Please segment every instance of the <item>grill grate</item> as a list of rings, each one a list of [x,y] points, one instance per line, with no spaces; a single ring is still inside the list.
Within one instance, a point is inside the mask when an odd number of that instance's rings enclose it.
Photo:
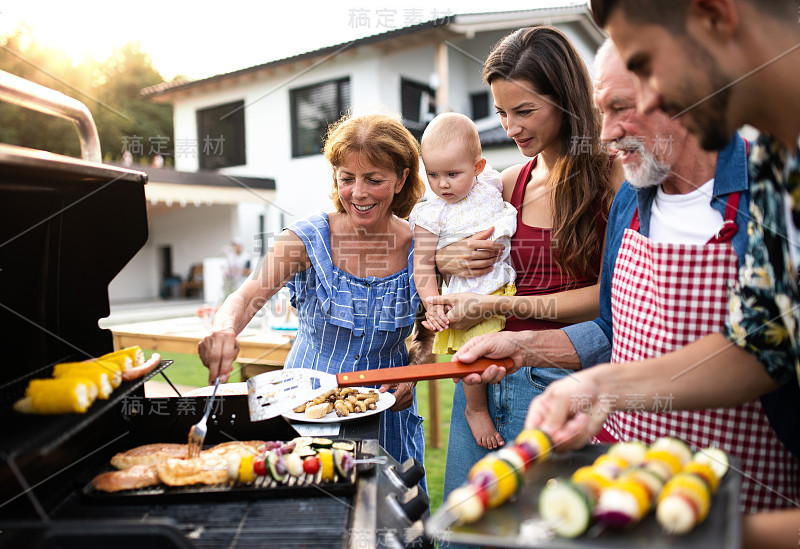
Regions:
[[[303,474],[299,477],[287,474],[286,483],[278,483],[269,475],[257,477],[253,482],[246,484],[233,484],[174,486],[169,486],[162,484],[155,486],[109,493],[95,490],[90,482],[81,490],[87,499],[97,504],[153,502],[153,503],[192,502],[201,497],[212,499],[227,500],[238,498],[265,498],[335,496],[355,492],[358,467],[354,467],[346,478],[336,472],[332,481],[323,481],[321,470],[314,475]],[[360,441],[346,441],[355,446],[355,457],[363,457]],[[114,471],[110,466],[105,470]]]
[[[181,532],[198,547],[240,549],[276,547],[288,549],[310,547],[322,549],[342,547],[347,539],[353,504],[352,496],[336,497],[290,498],[245,501],[196,503],[145,506],[137,505],[88,506],[82,505],[63,505],[55,518],[64,519],[166,519],[174,521]]]

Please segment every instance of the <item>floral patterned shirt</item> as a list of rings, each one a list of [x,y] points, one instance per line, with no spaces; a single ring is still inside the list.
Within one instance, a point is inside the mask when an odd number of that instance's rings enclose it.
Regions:
[[[792,154],[774,138],[762,135],[752,147],[749,165],[750,175],[752,179],[750,209],[751,220],[748,226],[749,240],[744,264],[739,269],[738,280],[730,290],[730,313],[723,332],[730,340],[756,356],[777,383],[783,384],[800,372],[800,297],[797,266],[792,257],[791,243],[797,241],[792,237],[800,226],[800,165],[798,161],[800,147]]]

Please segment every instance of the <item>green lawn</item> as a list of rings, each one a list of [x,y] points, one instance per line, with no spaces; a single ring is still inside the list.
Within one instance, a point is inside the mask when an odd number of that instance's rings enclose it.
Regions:
[[[431,509],[432,513],[441,506],[447,442],[448,438],[452,397],[455,385],[450,379],[438,380],[440,390],[441,410],[441,426],[442,448],[431,448],[427,435],[430,433],[430,423],[428,407],[428,397],[430,382],[420,382],[417,387],[417,395],[420,414],[425,418],[426,442],[426,455],[425,464]],[[199,387],[208,385],[208,371],[201,363],[198,356],[194,355],[170,353],[164,353],[163,358],[175,360],[173,364],[166,371],[170,381],[175,384]],[[236,364],[230,382],[242,381]],[[144,350],[146,356],[150,356],[153,350]],[[156,376],[153,381],[164,381],[160,376]],[[442,357],[441,360],[449,360],[449,357]]]
[[[162,359],[172,359],[174,362],[166,371],[166,375],[172,383],[177,384],[196,387],[208,386],[208,370],[201,362],[197,355],[172,353],[162,353]],[[242,380],[239,374],[239,368],[237,363],[234,363],[234,370],[229,382],[237,382]],[[145,355],[149,357],[154,352],[159,352],[146,349],[144,351]],[[160,375],[154,378],[153,381],[164,381]]]
[[[452,399],[455,386],[451,379],[438,380],[440,392],[441,412],[441,430],[442,448],[432,448],[429,441],[430,425],[430,415],[428,411],[428,395],[430,382],[426,381],[420,382],[417,387],[417,397],[420,414],[425,418],[426,441],[425,458],[425,464],[431,512],[435,512],[442,504],[442,497],[447,446],[449,430]]]

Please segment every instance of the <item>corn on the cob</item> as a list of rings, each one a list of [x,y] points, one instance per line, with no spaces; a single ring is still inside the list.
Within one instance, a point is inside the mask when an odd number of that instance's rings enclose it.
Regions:
[[[113,391],[113,387],[110,379],[117,375],[121,381],[121,374],[118,372],[110,372],[105,368],[100,365],[90,362],[71,362],[69,363],[62,363],[55,365],[53,373],[53,378],[77,377],[91,380],[96,385],[98,392],[98,397],[102,399],[107,399]]]
[[[146,362],[144,354],[139,346],[133,346],[127,348],[112,352],[104,355],[95,360],[96,362],[117,364],[122,371],[141,366]]]
[[[89,387],[94,382],[81,378],[70,377],[57,379],[35,379],[30,381],[26,391],[26,396],[15,403],[14,408],[17,412],[41,414],[84,413],[92,403]]]
[[[101,369],[107,374],[112,387],[115,389],[121,385],[123,378],[123,373],[124,371],[121,365],[111,361],[101,361],[100,358],[85,362],[88,364],[92,364]]]

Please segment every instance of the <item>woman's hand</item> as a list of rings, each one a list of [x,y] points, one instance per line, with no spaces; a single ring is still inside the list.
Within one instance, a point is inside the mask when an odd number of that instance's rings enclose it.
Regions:
[[[474,277],[490,273],[497,261],[501,258],[504,247],[502,243],[489,240],[495,228],[491,227],[467,238],[449,245],[436,251],[435,260],[438,271],[446,275],[462,277]]]
[[[393,412],[397,412],[409,408],[413,403],[414,395],[413,390],[417,382],[402,382],[404,383],[388,384],[383,385],[379,388],[379,392],[383,393],[393,389],[396,400],[394,405],[389,409]]]
[[[218,375],[223,383],[227,382],[233,369],[233,362],[238,355],[239,351],[239,343],[236,337],[236,332],[231,328],[214,330],[200,341],[198,345],[198,353],[202,362],[209,370],[209,384],[213,384]]]
[[[484,308],[488,301],[489,297],[484,295],[473,293],[458,293],[445,296],[431,296],[427,300],[429,306],[444,306],[448,309],[446,326],[445,327],[458,330],[468,330],[479,323],[486,318],[484,315]]]
[[[429,306],[426,312],[426,319],[423,323],[425,327],[435,332],[440,332],[448,328],[449,321],[447,316],[447,312],[449,308],[441,305],[429,305]]]

